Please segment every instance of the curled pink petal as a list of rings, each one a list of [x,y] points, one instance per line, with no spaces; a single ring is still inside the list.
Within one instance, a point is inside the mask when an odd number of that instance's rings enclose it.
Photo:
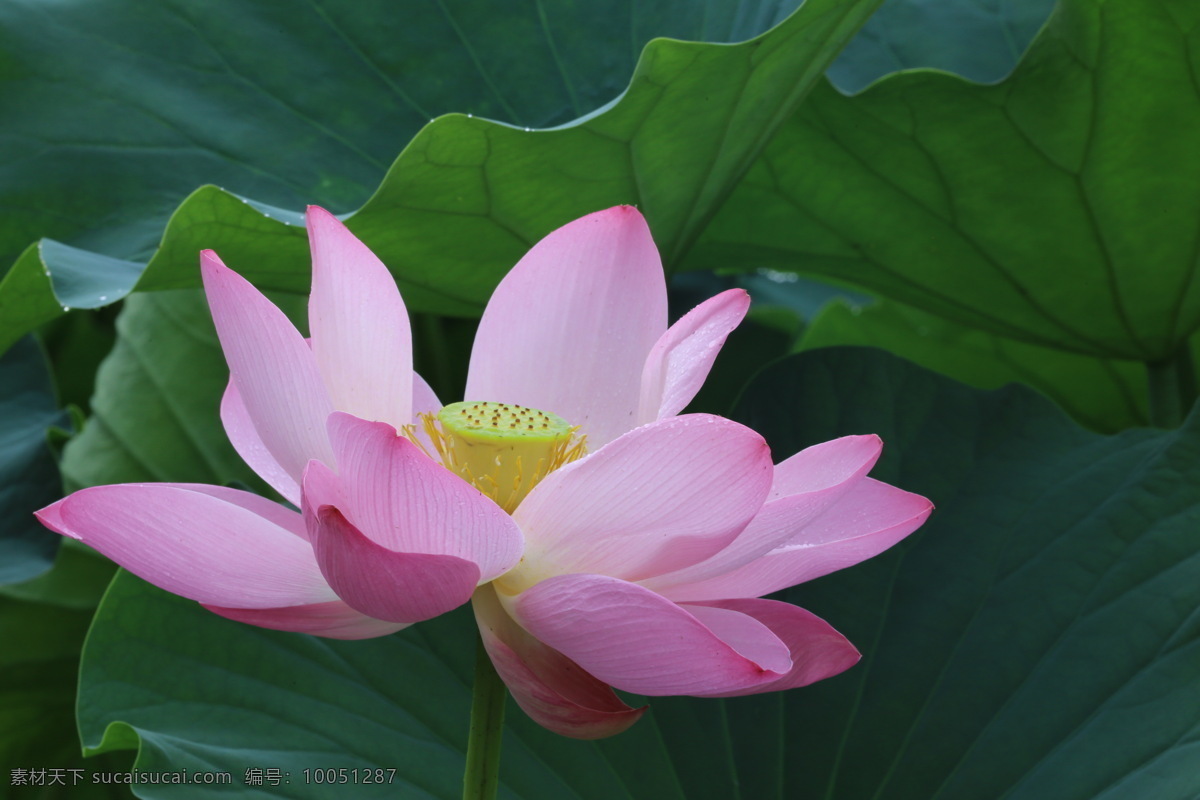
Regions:
[[[230,608],[211,605],[203,606],[216,614],[232,620],[269,629],[301,633],[329,638],[351,640],[370,638],[387,635],[408,626],[403,623],[395,623],[373,618],[356,611],[340,600],[334,600],[321,603],[261,609]]]
[[[518,623],[537,639],[572,660],[596,678],[619,689],[646,695],[706,694],[745,690],[781,677],[738,651],[688,611],[646,588],[604,575],[575,574],[552,577],[512,598],[499,596]],[[783,664],[778,654],[786,652],[781,644],[772,649],[762,636],[765,626],[737,637],[739,646],[775,665]]]
[[[369,539],[387,550],[405,553],[453,556],[478,565],[481,581],[492,580],[512,568],[522,556],[523,536],[511,517],[483,494],[432,460],[387,424],[370,422],[339,412],[329,417],[329,431],[335,451],[342,500],[334,502],[350,522]]]
[[[790,541],[755,560],[722,575],[660,588],[664,594],[679,602],[759,597],[856,564],[891,547],[919,527],[932,512],[932,505],[927,499],[866,477],[828,510],[800,530]]]
[[[282,467],[262,441],[256,430],[235,383],[231,380],[227,386],[220,405],[220,416],[227,435],[234,448],[247,465],[282,496],[297,507],[300,502],[300,487],[297,481]]]
[[[407,312],[395,281],[382,262],[331,213],[310,205],[306,219],[313,259],[312,290],[308,307],[313,354],[335,408],[369,420],[386,422],[398,429],[411,422],[413,397],[411,332]]]
[[[294,528],[299,515],[252,494],[229,489],[166,484],[133,484],[95,487],[82,490],[38,513],[40,518],[55,530],[84,542],[138,576],[170,592],[210,605],[240,608],[268,608],[325,602],[337,599],[321,575],[309,543]],[[261,515],[265,503],[274,509]],[[287,526],[277,523],[287,516]]]
[[[622,206],[587,215],[554,231],[536,244],[498,285],[482,317],[472,351],[465,399],[519,404],[557,414],[586,433],[593,450],[635,426],[643,365],[653,345],[667,328],[666,288],[660,258],[645,220],[635,208]]]
[[[646,707],[634,709],[622,702],[608,686],[590,675],[568,658],[543,644],[516,625],[500,605],[491,586],[485,585],[477,590],[472,603],[484,645],[494,665],[520,707],[540,725],[558,734],[579,739],[599,739],[623,732],[641,717]]]
[[[636,581],[710,558],[739,534],[759,510],[773,480],[769,449],[761,436],[735,422],[707,415],[688,415],[662,420],[631,431],[599,450],[548,475],[525,499],[512,515],[526,535],[526,558],[512,577],[520,589],[550,574],[597,572]]]
[[[304,509],[309,525],[309,534],[321,572],[338,596],[351,608],[374,618],[397,623],[412,623],[432,618],[462,605],[469,599],[479,580],[479,567],[472,562],[454,556],[390,551],[365,537],[334,507],[325,506],[314,509]]]
[[[826,622],[810,612],[788,603],[761,599],[744,599],[719,601],[707,603],[711,610],[720,610],[753,619],[771,630],[790,652],[791,667],[785,674],[773,681],[746,688],[705,694],[713,697],[734,696],[784,690],[804,686],[840,673],[857,663],[860,655],[856,648]],[[694,610],[697,606],[687,606]]]
[[[332,454],[325,429],[325,420],[334,408],[308,345],[284,314],[244,279],[226,267],[212,251],[201,253],[201,264],[206,294],[220,341],[234,382],[259,438],[276,461],[294,481],[299,482],[307,462],[313,458],[332,463]]]
[[[744,318],[750,306],[750,297],[743,289],[731,289],[713,297],[695,307],[668,329],[650,351],[643,367],[638,417],[639,425],[677,414],[683,410],[700,389],[728,335]]]

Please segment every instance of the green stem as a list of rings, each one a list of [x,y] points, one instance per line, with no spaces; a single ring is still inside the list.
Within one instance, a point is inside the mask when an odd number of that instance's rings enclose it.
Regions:
[[[1190,349],[1186,343],[1176,352],[1174,357],[1163,362],[1147,363],[1147,369],[1151,423],[1157,428],[1174,428],[1179,426],[1187,415],[1197,397],[1197,385]]]
[[[463,796],[464,800],[493,800],[497,793],[506,691],[505,685],[498,675],[480,638],[477,647],[470,729],[467,752]]]

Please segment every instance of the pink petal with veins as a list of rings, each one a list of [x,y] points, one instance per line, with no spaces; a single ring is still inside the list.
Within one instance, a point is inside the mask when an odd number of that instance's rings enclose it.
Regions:
[[[795,533],[790,540],[757,559],[729,572],[706,579],[662,588],[663,593],[679,602],[759,597],[853,565],[883,552],[917,529],[931,513],[932,505],[927,499],[866,477],[827,511]]]
[[[769,448],[760,436],[742,425],[710,415],[688,415],[662,420],[631,431],[598,451],[549,474],[525,499],[512,515],[527,537],[525,561],[514,576],[518,583],[530,584],[550,574],[596,572],[636,581],[705,560],[729,544],[745,527],[761,507],[773,477]]]
[[[672,587],[685,586],[738,569],[794,539],[804,527],[836,503],[862,480],[878,458],[881,446],[878,436],[869,435],[844,437],[810,447],[775,467],[771,496],[742,533],[725,548],[705,561],[644,581],[644,585],[668,596],[674,596]],[[795,492],[784,496],[778,494],[785,489]]]
[[[81,490],[37,514],[50,528],[84,542],[138,576],[170,592],[207,604],[240,608],[266,608],[325,602],[337,599],[321,575],[307,538],[295,528],[301,516],[249,493],[215,487],[174,484],[131,484],[95,487]]]
[[[552,232],[534,246],[498,285],[482,316],[472,351],[465,399],[519,404],[557,414],[573,425],[581,426],[593,451],[636,425],[643,362],[667,327],[666,287],[661,262],[646,221],[635,208],[623,205],[588,215]]]
[[[310,205],[306,218],[313,260],[312,291],[309,302],[309,320],[314,358],[332,399],[333,408],[368,420],[386,422],[398,429],[411,422],[413,402],[412,347],[408,314],[394,279],[382,262],[331,213]]]

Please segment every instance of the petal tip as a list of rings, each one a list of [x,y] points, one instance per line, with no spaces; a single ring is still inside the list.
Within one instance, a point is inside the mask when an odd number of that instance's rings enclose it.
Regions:
[[[751,301],[751,297],[748,291],[742,288],[738,287],[726,290],[718,296],[725,298],[732,305],[742,308],[743,315],[749,308]]]
[[[630,226],[645,231],[649,236],[649,228],[644,216],[635,206],[624,204],[593,212],[578,219],[567,223],[560,228],[571,228],[580,223],[607,224],[618,227]]]
[[[344,224],[333,213],[318,205],[308,205],[305,212],[306,222],[306,227],[313,227],[314,223],[318,225],[332,223],[342,226]]]
[[[34,512],[35,518],[48,529],[58,534],[82,541],[81,537],[69,529],[62,518],[61,508],[66,502],[68,498],[63,498]]]
[[[214,250],[210,249],[205,249],[200,251],[200,264],[202,272],[207,278],[210,275],[215,275],[228,270],[228,268]]]

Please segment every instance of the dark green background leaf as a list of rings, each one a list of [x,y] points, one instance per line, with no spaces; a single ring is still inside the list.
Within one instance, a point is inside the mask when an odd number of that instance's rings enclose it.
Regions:
[[[922,531],[886,555],[786,593],[845,631],[866,656],[847,674],[808,689],[741,700],[654,699],[651,714],[626,734],[598,744],[569,741],[542,732],[511,708],[503,777],[506,797],[870,798],[1193,798],[1200,786],[1191,744],[1200,730],[1195,714],[1200,692],[1200,420],[1171,433],[1135,431],[1110,438],[1081,430],[1031,391],[1016,389],[987,393],[961,386],[876,351],[837,348],[790,357],[758,377],[745,396],[739,415],[765,433],[779,456],[834,435],[875,431],[888,443],[877,476],[934,498],[939,510]],[[236,625],[122,575],[102,605],[84,656],[80,724],[89,748],[140,747],[139,768],[228,769],[238,781],[247,765],[290,770],[293,782],[269,796],[335,797],[329,787],[302,785],[303,768],[396,766],[412,796],[456,797],[467,718],[472,622],[462,611],[384,639],[353,643],[328,642]],[[144,797],[220,797],[218,790],[145,788]]]
[[[828,71],[828,76],[837,87],[847,93],[857,92],[878,78],[903,69],[932,68],[952,72],[976,82],[992,82],[1000,80],[1012,69],[1055,5],[1054,0],[888,0],[867,23]]]
[[[80,652],[94,609],[114,570],[110,563],[77,546],[63,546],[54,569],[30,583],[0,587],[0,640],[6,643],[0,650],[0,766],[7,797],[52,800],[59,798],[114,798],[131,796],[125,787],[95,786],[76,781],[71,769],[89,772],[129,768],[127,754],[115,754],[84,763],[77,740],[75,720],[75,698]],[[18,788],[10,771],[16,769],[62,769],[62,783]]]
[[[1036,388],[1083,424],[1100,432],[1112,432],[1149,424],[1146,393],[1146,368],[1141,363],[1100,359],[1035,345],[968,328],[894,302],[884,301],[865,307],[847,302],[831,303],[808,326],[798,349],[813,349],[836,345],[861,345],[877,347],[979,388],[997,388],[1012,381]]]
[[[25,337],[0,358],[0,584],[25,581],[48,569],[53,561],[58,537],[45,530],[33,516],[33,512],[61,497],[61,480],[56,462],[47,441],[47,431],[52,426],[67,427],[67,417],[59,410],[43,353],[32,337]]]
[[[52,569],[28,581],[0,586],[0,595],[22,601],[57,606],[68,609],[90,611],[95,609],[114,574],[116,569],[112,563],[89,548],[72,540],[63,540]]]

